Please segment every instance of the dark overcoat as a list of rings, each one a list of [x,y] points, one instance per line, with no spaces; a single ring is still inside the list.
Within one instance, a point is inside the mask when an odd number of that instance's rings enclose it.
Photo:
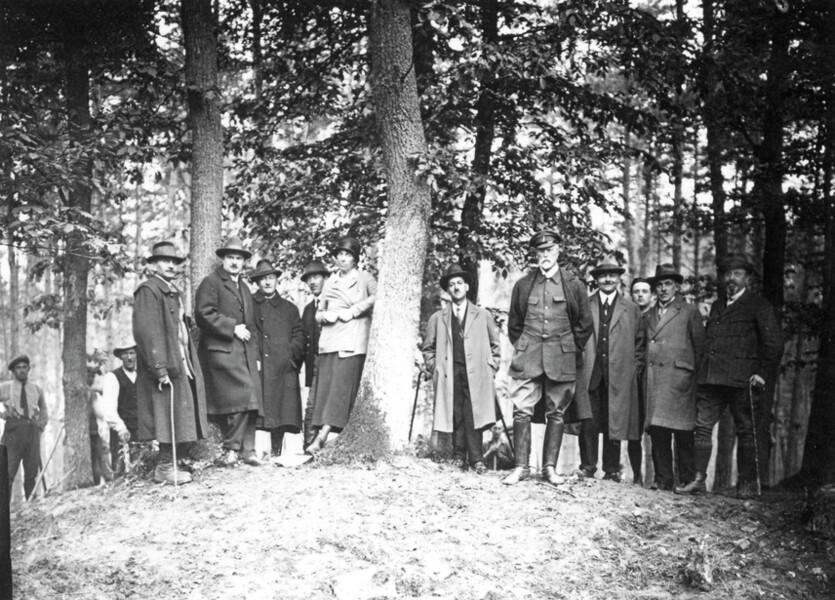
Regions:
[[[766,381],[773,381],[783,350],[781,331],[772,307],[766,300],[746,289],[740,297],[728,307],[724,301],[713,302],[707,324],[707,342],[703,368],[699,374],[699,384],[722,385],[739,388],[747,388],[750,376],[757,374]]]
[[[531,355],[544,356],[546,367],[549,362],[549,355],[554,360],[565,352],[572,352],[575,357],[575,374],[582,366],[584,349],[593,327],[587,292],[584,284],[572,273],[560,267],[560,273],[572,335],[570,341],[562,339],[543,341],[528,340],[525,351]],[[512,293],[508,321],[508,335],[516,353],[517,343],[522,336],[530,295],[538,270],[534,269],[515,283]],[[577,398],[575,389],[575,396],[565,413],[565,423],[571,423],[592,417],[588,396]],[[539,400],[532,420],[536,422],[544,422],[544,400]],[[523,371],[515,372],[512,367],[508,374],[512,377],[525,376]],[[564,343],[573,341],[573,347],[565,347]]]
[[[304,361],[305,371],[305,386],[310,387],[313,382],[316,357],[318,353],[318,346],[320,331],[320,326],[316,321],[316,305],[313,300],[304,307],[302,317],[302,324],[305,336],[305,340],[306,344]]]
[[[701,316],[696,306],[685,302],[681,297],[676,297],[667,308],[664,314],[659,317],[657,305],[644,314],[644,320],[647,330],[647,350],[645,378],[646,426],[658,426],[671,429],[689,431],[694,428],[696,413],[695,391],[699,365],[703,356],[705,344],[705,334]]]
[[[629,440],[640,439],[641,434],[640,423],[639,379],[637,374],[643,371],[646,347],[645,329],[640,308],[630,300],[619,295],[615,301],[609,325],[608,354],[608,437],[613,440]],[[583,365],[575,393],[575,397],[588,397],[590,380],[597,350],[597,341],[600,329],[600,294],[597,292],[590,297],[590,305],[593,322],[593,332],[585,346]]]
[[[195,298],[195,316],[197,324],[201,331],[201,337],[198,348],[205,376],[209,414],[220,415],[255,410],[262,416],[262,398],[260,380],[257,369],[258,345],[252,294],[247,284],[241,278],[239,286],[220,265],[199,284]],[[245,343],[233,334],[237,324],[245,324],[252,336]]]
[[[138,286],[134,294],[133,335],[137,345],[137,396],[138,434],[140,440],[157,440],[161,443],[184,442],[194,441],[206,437],[208,431],[206,399],[203,374],[196,347],[190,335],[188,323],[180,319],[182,298],[180,291],[153,274]],[[158,379],[166,375],[171,379],[173,388],[175,435],[172,440],[170,404],[170,390],[167,386],[159,390]],[[194,378],[191,385],[185,371],[180,348],[180,333],[187,335],[184,346],[188,353],[188,362]]]
[[[260,373],[263,398],[263,419],[258,419],[258,426],[267,429],[280,428],[286,432],[297,433],[302,429],[302,413],[299,372],[304,356],[305,338],[299,313],[295,305],[277,294],[267,299],[259,289],[253,296],[260,360]]]
[[[462,333],[474,427],[478,432],[496,422],[494,376],[500,365],[500,341],[498,329],[490,312],[468,301]],[[427,324],[425,339],[421,348],[427,370],[432,371],[435,392],[434,431],[453,432],[453,404],[454,378],[452,324],[452,304],[432,314]]]

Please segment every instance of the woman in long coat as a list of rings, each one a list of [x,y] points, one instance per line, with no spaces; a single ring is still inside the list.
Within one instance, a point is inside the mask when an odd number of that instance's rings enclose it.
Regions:
[[[300,433],[302,424],[302,416],[299,371],[304,358],[306,342],[299,312],[295,305],[275,292],[277,280],[282,271],[274,269],[269,261],[260,260],[250,279],[260,287],[253,296],[260,360],[260,374],[264,405],[263,418],[258,418],[257,428],[270,431],[273,455],[280,454],[284,432]]]
[[[337,262],[338,272],[328,279],[322,292],[316,319],[323,326],[320,337],[316,379],[310,393],[314,395],[313,428],[319,428],[317,436],[308,448],[308,453],[314,453],[323,447],[331,430],[341,430],[346,425],[358,391],[368,345],[371,323],[371,313],[376,299],[377,283],[371,274],[357,270],[361,244],[354,238],[345,238],[331,251]]]
[[[152,255],[147,259],[154,273],[138,287],[134,294],[133,334],[137,344],[137,403],[139,440],[157,440],[160,444],[160,459],[153,478],[160,482],[174,483],[172,444],[189,443],[205,437],[208,430],[206,402],[203,375],[195,346],[191,338],[185,317],[181,293],[172,282],[176,266],[185,259],[176,255],[175,247],[169,242],[160,242],[154,246]],[[179,472],[176,483],[185,483],[191,479],[187,473]],[[173,398],[174,432],[171,428],[171,402]]]

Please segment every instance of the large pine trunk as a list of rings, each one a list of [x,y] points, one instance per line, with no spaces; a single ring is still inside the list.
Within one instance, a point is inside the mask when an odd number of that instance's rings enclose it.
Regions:
[[[215,261],[215,251],[221,240],[221,222],[223,191],[223,131],[221,119],[220,92],[218,85],[217,42],[216,32],[217,18],[213,11],[211,0],[181,0],[181,15],[186,55],[185,67],[187,98],[192,145],[191,186],[190,272],[193,289],[210,271]]]
[[[64,467],[67,487],[72,488],[92,485],[92,473],[88,415],[90,411],[86,372],[87,290],[89,263],[84,245],[84,232],[75,231],[67,235],[63,265],[64,277],[64,309],[62,361],[63,365],[64,419],[66,430],[64,445]],[[91,123],[88,69],[85,60],[84,16],[69,10],[64,23],[64,65],[70,141],[72,145],[81,145]],[[92,192],[88,182],[92,176],[92,164],[88,158],[82,156],[75,165],[78,181],[66,197],[68,206],[85,213],[90,213]]]
[[[415,157],[425,152],[426,144],[420,115],[416,82],[412,61],[412,45],[409,4],[396,0],[374,0],[370,27],[373,97],[386,181],[388,204],[385,236],[379,275],[378,296],[374,312],[368,353],[357,399],[350,421],[338,439],[321,457],[325,460],[348,461],[373,461],[386,458],[392,449],[392,427],[396,439],[405,439],[408,423],[404,417],[408,414],[412,391],[422,277],[428,240],[428,221],[430,210],[430,191],[416,173]]]

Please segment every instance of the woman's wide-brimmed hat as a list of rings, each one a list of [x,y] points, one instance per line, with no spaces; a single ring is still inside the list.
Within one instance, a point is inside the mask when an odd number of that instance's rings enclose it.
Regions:
[[[172,260],[179,264],[185,260],[185,257],[178,255],[175,245],[169,241],[162,241],[155,243],[152,247],[152,251],[150,255],[146,257],[146,262],[152,263],[158,260],[165,259]]]
[[[353,255],[356,261],[359,261],[359,257],[361,249],[360,243],[356,238],[350,237],[343,237],[332,250],[331,253],[334,257],[341,251],[346,251]]]
[[[258,261],[255,270],[250,274],[249,279],[254,282],[263,277],[270,275],[276,275],[277,277],[281,275],[282,271],[273,267],[272,263],[269,260],[263,259]]]
[[[625,272],[625,268],[610,260],[603,260],[589,272],[593,277],[597,277],[604,273],[614,272],[620,275]]]
[[[327,277],[330,273],[323,263],[320,261],[312,261],[307,264],[304,269],[301,279],[304,282],[306,282],[308,277],[315,275],[320,274]]]
[[[244,257],[244,259],[248,259],[253,255],[250,251],[245,249],[240,238],[235,236],[229,238],[224,245],[216,250],[216,255],[221,258],[226,254],[232,252],[241,253]]]
[[[671,279],[677,283],[682,284],[684,279],[683,276],[678,273],[672,264],[667,263],[656,266],[655,275],[649,279],[651,286],[654,288],[658,282],[664,279]]]
[[[461,277],[468,285],[472,285],[472,279],[471,274],[463,269],[459,263],[454,263],[449,266],[444,274],[440,279],[440,287],[445,290],[448,288],[449,282],[452,279],[456,277]]]

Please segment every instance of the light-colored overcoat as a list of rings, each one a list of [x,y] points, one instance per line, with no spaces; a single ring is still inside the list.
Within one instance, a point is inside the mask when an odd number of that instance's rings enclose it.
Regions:
[[[239,286],[219,264],[199,285],[195,297],[195,319],[201,331],[201,336],[198,348],[205,378],[209,414],[220,415],[256,410],[263,416],[261,385],[257,367],[258,351],[257,334],[252,295],[248,286],[241,278]],[[252,335],[246,343],[234,335],[234,328],[244,323]]]
[[[500,365],[500,343],[499,332],[491,313],[468,301],[464,320],[463,337],[469,387],[475,429],[480,430],[493,424],[496,420],[494,375]],[[434,431],[453,432],[453,368],[452,321],[453,317],[451,305],[434,313],[428,321],[422,350],[427,371],[432,372],[435,392]]]
[[[638,374],[644,367],[646,344],[644,325],[639,307],[626,297],[618,296],[614,306],[609,325],[608,355],[608,437],[613,440],[641,439],[640,423],[639,384]],[[590,307],[593,324],[593,331],[584,349],[583,365],[575,397],[588,398],[591,375],[595,361],[600,328],[600,293],[596,292],[590,298]]]
[[[698,368],[702,361],[705,344],[705,331],[698,308],[677,296],[670,304],[663,315],[659,316],[658,306],[652,308],[643,315],[647,331],[647,358],[645,382],[646,416],[645,425],[688,431],[694,429],[696,413],[695,394]]]
[[[138,432],[140,440],[157,440],[161,443],[197,441],[208,434],[207,411],[202,369],[186,322],[181,317],[181,292],[154,274],[138,286],[134,294],[133,333],[137,346],[137,398]],[[173,388],[175,434],[172,438],[170,403]],[[158,387],[158,379],[167,374],[173,387]],[[189,368],[184,365],[180,342],[188,354]],[[187,368],[191,369],[194,378],[192,387],[188,379]],[[188,338],[181,340],[181,332]]]

